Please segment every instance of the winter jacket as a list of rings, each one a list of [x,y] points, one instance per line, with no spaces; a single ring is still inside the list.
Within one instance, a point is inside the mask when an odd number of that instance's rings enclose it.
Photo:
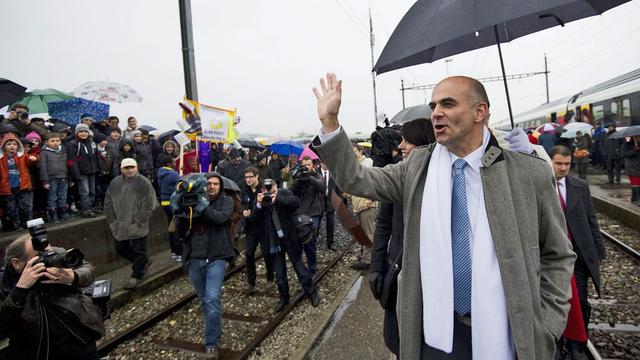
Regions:
[[[98,171],[97,159],[95,155],[96,151],[96,144],[89,138],[82,140],[76,137],[76,138],[67,143],[66,147],[68,163],[71,175],[75,180],[79,180],[81,175],[95,175]]]
[[[226,177],[234,181],[238,184],[243,183],[244,177],[244,170],[252,164],[248,160],[241,159],[239,163],[236,164],[231,161],[227,160],[219,163],[217,167],[217,172],[221,175]]]
[[[18,142],[18,151],[14,154],[15,164],[19,171],[20,180],[19,185],[19,191],[32,190],[33,188],[29,168],[31,166],[36,166],[37,160],[33,161],[29,159],[29,155],[25,154],[23,145],[20,143],[14,135],[6,134],[0,143],[0,149],[4,149],[4,144],[9,140],[14,140]],[[11,195],[11,187],[9,179],[8,156],[5,152],[0,152],[0,195]]]
[[[243,209],[252,210],[255,206],[257,195],[260,191],[259,186],[254,192],[250,187],[245,184],[242,188],[242,199]],[[255,234],[264,231],[262,222],[262,218],[257,216],[253,210],[251,214],[251,215],[245,219],[245,226],[244,228],[247,233]]]
[[[314,172],[306,176],[295,180],[291,188],[292,193],[299,197],[301,202],[298,211],[299,214],[305,214],[311,216],[321,216],[324,210],[324,195],[326,190],[326,186],[320,174]]]
[[[42,138],[44,138],[48,132],[47,130],[40,126],[32,122],[29,123],[29,125],[25,125],[18,119],[5,119],[2,123],[13,126],[18,133],[20,137],[23,137],[30,132],[35,131]]]
[[[138,167],[139,173],[146,175],[153,174],[154,166],[154,159],[152,150],[151,145],[140,142],[134,142],[134,146],[137,158]]]
[[[47,183],[51,181],[51,179],[66,179],[68,176],[67,157],[66,148],[62,145],[56,150],[45,145],[41,152],[39,164],[40,175],[40,179],[43,183]]]
[[[148,234],[149,230],[149,221],[153,210],[157,205],[154,188],[149,180],[140,174],[131,177],[117,176],[110,183],[105,196],[104,205],[104,209],[109,227],[115,239],[119,241],[142,238]]]
[[[605,139],[605,157],[608,159],[621,159],[621,148],[623,143],[623,139],[616,138],[612,139],[610,137],[617,132],[616,131],[606,132]]]
[[[280,158],[278,158],[278,159],[274,161],[273,160],[267,165],[271,168],[273,175],[273,179],[279,184],[281,184],[283,180],[282,175],[282,170],[285,166],[285,162]]]
[[[640,176],[640,144],[636,145],[632,137],[631,141],[624,143],[622,150],[622,155],[625,161],[625,171],[627,175],[634,176]]]
[[[124,139],[120,143],[118,151],[116,154],[116,158],[114,161],[114,165],[115,173],[118,174],[120,173],[120,164],[123,159],[127,158],[131,158],[137,161],[137,156],[134,145],[132,141]],[[124,151],[124,145],[127,144],[131,146],[131,149],[128,151]]]
[[[176,189],[176,185],[180,178],[179,174],[171,168],[166,167],[162,167],[158,169],[157,176],[157,180],[160,190],[160,199],[163,206],[167,206],[172,194]],[[165,200],[168,203],[164,204]]]
[[[117,157],[114,151],[108,147],[101,150],[100,151],[99,146],[96,150],[96,156],[98,167],[98,176],[112,177],[118,174],[115,168],[114,164]]]
[[[263,166],[257,166],[260,181],[262,181],[266,179],[271,179],[275,180],[275,176],[273,171],[271,167],[267,165]]]
[[[283,248],[290,249],[290,253],[300,254],[302,250],[301,242],[297,239],[297,232],[295,226],[294,219],[299,209],[301,203],[300,199],[289,190],[285,189],[278,189],[276,201],[273,205],[259,208],[254,207],[254,211],[262,224],[263,233],[269,244],[267,249],[273,249],[279,246],[281,251]],[[276,211],[281,228],[284,234],[284,238],[279,238],[277,232],[273,219],[272,211]]]
[[[211,262],[218,260],[225,260],[229,262],[233,261],[235,257],[235,253],[232,241],[230,226],[232,213],[234,212],[234,204],[232,198],[223,193],[222,179],[220,179],[221,186],[219,196],[214,199],[210,199],[209,206],[203,211],[201,215],[192,219],[181,217],[176,217],[177,221],[176,232],[185,239],[185,244],[183,252],[186,261],[192,259],[205,259]]]
[[[91,285],[95,276],[95,266],[85,261],[80,267],[73,269],[78,279],[74,285],[36,285],[26,290],[15,288],[19,275],[12,268],[6,267],[2,273],[2,285],[0,289],[0,339],[9,338],[8,359],[21,359],[74,358],[69,354],[81,354],[88,349],[95,349],[95,339],[100,336],[100,330],[104,335],[104,329],[99,312],[88,297],[79,295],[77,289]],[[51,248],[58,253],[64,252],[63,248]],[[58,309],[67,309],[68,314]]]

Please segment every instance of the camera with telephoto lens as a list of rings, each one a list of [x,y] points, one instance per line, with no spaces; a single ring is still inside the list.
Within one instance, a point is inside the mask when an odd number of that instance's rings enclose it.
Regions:
[[[62,253],[57,253],[51,250],[46,250],[49,244],[46,230],[44,226],[44,222],[42,218],[27,221],[27,226],[31,236],[32,246],[34,250],[38,251],[38,260],[33,264],[42,263],[47,267],[70,268],[75,268],[82,264],[84,256],[80,250],[76,249],[70,249]]]
[[[291,173],[291,176],[295,179],[299,179],[307,177],[310,173],[310,170],[305,166],[299,165],[293,169]]]
[[[273,180],[271,179],[265,179],[263,182],[263,187],[267,190],[263,192],[263,197],[262,204],[263,206],[267,206],[271,205],[272,201],[271,195],[270,191],[273,185]]]

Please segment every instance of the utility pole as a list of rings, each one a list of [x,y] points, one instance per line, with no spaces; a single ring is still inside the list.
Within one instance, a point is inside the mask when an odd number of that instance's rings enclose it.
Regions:
[[[453,59],[445,59],[444,61],[446,65],[446,72],[448,78],[449,76],[449,63],[453,61]]]
[[[188,100],[198,101],[195,62],[194,47],[192,26],[191,9],[190,0],[179,0],[180,21],[182,45],[183,62],[186,96]]]
[[[371,61],[371,68],[375,67],[374,56],[374,49],[375,39],[373,31],[372,19],[371,12],[371,7],[369,7],[369,13],[370,35]],[[376,83],[375,78],[376,80],[376,75],[374,71],[371,72],[372,76],[373,91],[374,109],[374,130],[378,124],[377,123],[377,112],[378,114],[377,106]]]
[[[547,65],[547,57],[545,52],[544,56],[545,72],[544,70],[545,75],[546,87],[546,102],[549,103],[549,82],[548,75],[549,73]]]
[[[404,81],[405,80],[401,79],[401,86],[402,100],[402,104],[404,110],[405,108],[405,92]]]

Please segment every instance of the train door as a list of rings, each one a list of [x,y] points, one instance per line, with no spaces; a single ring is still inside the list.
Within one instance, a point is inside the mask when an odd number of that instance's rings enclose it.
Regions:
[[[618,100],[613,100],[611,103],[611,114],[616,123],[617,126],[626,126],[630,125],[631,119],[631,114],[630,99],[620,99]]]

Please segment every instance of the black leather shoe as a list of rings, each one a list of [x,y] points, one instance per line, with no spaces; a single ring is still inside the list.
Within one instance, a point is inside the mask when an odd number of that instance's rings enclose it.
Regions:
[[[275,308],[274,307],[274,312],[279,313],[277,312],[281,312],[285,307],[285,306],[289,304],[289,301],[287,300],[280,299],[277,304]]]
[[[327,245],[327,249],[331,250],[332,251],[337,251],[337,246],[335,242],[332,242]]]
[[[311,303],[313,307],[318,307],[320,302],[320,298],[316,289],[312,294],[309,295]]]

